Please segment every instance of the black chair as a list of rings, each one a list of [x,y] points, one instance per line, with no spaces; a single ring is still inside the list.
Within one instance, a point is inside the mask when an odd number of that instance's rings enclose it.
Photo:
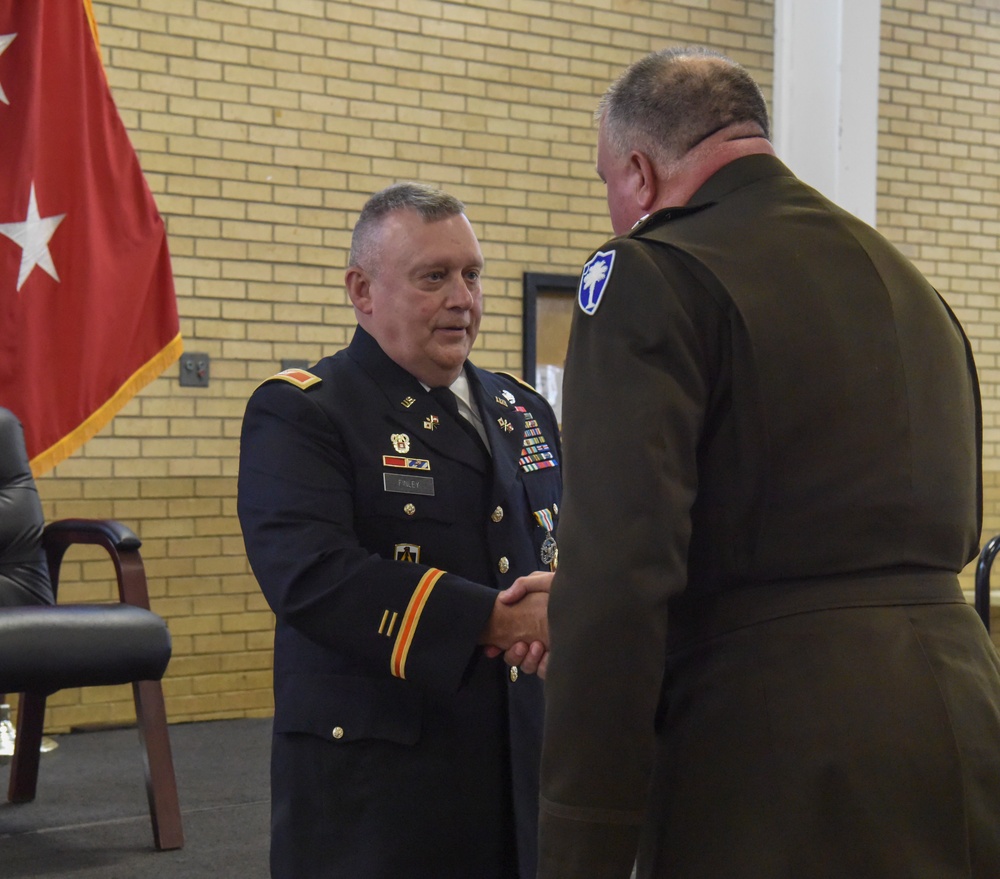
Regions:
[[[974,601],[975,609],[980,616],[988,632],[990,631],[990,615],[991,611],[990,588],[990,572],[995,557],[1000,550],[1000,534],[987,541],[980,554],[975,572]]]
[[[17,725],[7,799],[17,804],[35,799],[47,695],[66,688],[132,684],[155,847],[161,850],[182,848],[183,834],[161,682],[171,655],[171,638],[165,622],[149,609],[148,591],[138,536],[116,520],[61,520],[44,525],[19,422],[10,412],[0,407],[0,693],[20,693]],[[119,603],[56,605],[61,562],[68,548],[75,544],[94,544],[106,550],[115,569]],[[47,583],[39,581],[39,570],[47,574]]]

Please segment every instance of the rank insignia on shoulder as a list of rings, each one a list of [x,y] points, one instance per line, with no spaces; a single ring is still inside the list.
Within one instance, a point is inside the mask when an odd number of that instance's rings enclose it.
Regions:
[[[304,390],[314,385],[321,383],[322,379],[309,371],[299,368],[291,368],[282,371],[264,380],[261,384],[275,380],[282,380],[294,385],[302,390]]]
[[[582,311],[588,315],[592,315],[596,312],[606,287],[611,277],[616,251],[599,251],[587,262],[583,268],[578,289],[578,303]]]

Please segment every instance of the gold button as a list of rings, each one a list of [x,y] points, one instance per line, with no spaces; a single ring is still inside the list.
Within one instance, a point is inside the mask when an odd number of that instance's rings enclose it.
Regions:
[[[343,727],[337,726],[332,729],[332,735],[334,739],[340,739],[344,737],[344,732]]]
[[[519,672],[518,666],[511,666],[509,670],[509,677],[511,682],[516,682],[518,678]]]
[[[552,508],[554,515],[558,516],[559,511],[558,509],[558,505],[554,502]]]
[[[504,513],[502,506],[497,506],[491,515],[491,518],[494,523],[499,523],[503,519]]]
[[[416,510],[415,506],[411,503],[407,503],[404,507],[404,513],[409,516],[413,516],[415,514]]]
[[[509,569],[509,562],[508,558],[504,556],[500,558],[498,564],[498,568],[501,573],[506,573]]]

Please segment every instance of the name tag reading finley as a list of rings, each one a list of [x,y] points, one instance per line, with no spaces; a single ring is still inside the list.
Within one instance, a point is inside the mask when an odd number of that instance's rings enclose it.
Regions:
[[[383,473],[384,490],[390,492],[431,496],[435,494],[433,477],[390,473]]]

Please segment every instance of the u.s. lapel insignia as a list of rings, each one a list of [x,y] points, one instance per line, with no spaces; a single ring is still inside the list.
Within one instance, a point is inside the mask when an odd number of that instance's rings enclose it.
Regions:
[[[496,402],[506,409],[509,405],[508,401],[503,397],[503,396],[497,395],[495,398]]]
[[[396,561],[419,563],[421,548],[419,545],[404,543],[395,544],[394,555]]]
[[[435,415],[432,414],[423,420],[423,428],[432,431],[436,429],[439,423],[439,418]]]
[[[408,396],[401,401],[401,405],[405,408],[409,408],[417,401],[413,396]]]
[[[508,421],[502,417],[497,420],[498,425],[506,432],[509,433],[513,431],[513,425]]]
[[[392,434],[390,439],[394,449],[401,454],[406,454],[410,448],[410,440],[407,434],[403,433],[401,434]]]

